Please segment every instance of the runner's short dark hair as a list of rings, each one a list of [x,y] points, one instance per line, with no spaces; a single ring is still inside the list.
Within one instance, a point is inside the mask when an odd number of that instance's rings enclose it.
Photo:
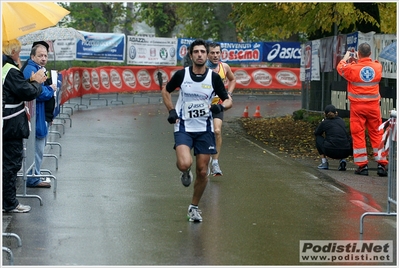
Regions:
[[[214,42],[210,42],[209,45],[210,48],[221,47],[220,43]]]
[[[205,46],[207,54],[209,54],[209,46],[207,42],[205,40],[201,39],[198,39],[196,40],[190,44],[189,51],[190,55],[192,55],[193,50],[194,46],[203,45]]]

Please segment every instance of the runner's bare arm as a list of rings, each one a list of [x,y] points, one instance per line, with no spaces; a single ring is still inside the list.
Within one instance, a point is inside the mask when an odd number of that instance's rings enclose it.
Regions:
[[[226,76],[229,81],[228,88],[227,90],[230,96],[232,95],[236,85],[236,80],[234,75],[229,65],[227,64],[226,63],[224,67],[226,71]]]

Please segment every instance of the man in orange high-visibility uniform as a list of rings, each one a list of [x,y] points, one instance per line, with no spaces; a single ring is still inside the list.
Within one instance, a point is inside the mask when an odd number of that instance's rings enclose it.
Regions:
[[[353,153],[354,161],[358,168],[354,173],[361,175],[368,175],[368,162],[365,135],[365,131],[367,130],[373,150],[374,158],[378,164],[377,173],[380,176],[387,176],[387,167],[388,162],[386,158],[378,156],[378,148],[383,134],[383,130],[377,130],[382,123],[380,107],[379,83],[382,75],[382,66],[378,61],[374,61],[370,58],[371,52],[370,44],[363,43],[358,46],[358,51],[354,53],[354,57],[358,59],[349,63],[352,52],[347,52],[341,61],[337,64],[337,72],[348,81],[347,92],[348,90],[348,98],[350,102],[350,129],[353,140]]]

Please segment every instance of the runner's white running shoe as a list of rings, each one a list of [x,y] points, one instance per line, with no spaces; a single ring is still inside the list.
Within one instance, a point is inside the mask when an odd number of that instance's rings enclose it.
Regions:
[[[202,222],[201,211],[197,208],[192,207],[192,208],[188,210],[188,212],[187,216],[189,221],[192,222]]]
[[[221,176],[223,175],[219,165],[218,163],[212,163],[212,168],[211,172],[213,176]]]

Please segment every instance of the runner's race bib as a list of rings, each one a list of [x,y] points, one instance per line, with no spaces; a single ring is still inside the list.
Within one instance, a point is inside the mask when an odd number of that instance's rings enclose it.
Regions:
[[[209,117],[209,106],[207,102],[205,101],[193,101],[191,102],[185,102],[183,109],[183,113],[182,118],[184,120],[201,117]]]

